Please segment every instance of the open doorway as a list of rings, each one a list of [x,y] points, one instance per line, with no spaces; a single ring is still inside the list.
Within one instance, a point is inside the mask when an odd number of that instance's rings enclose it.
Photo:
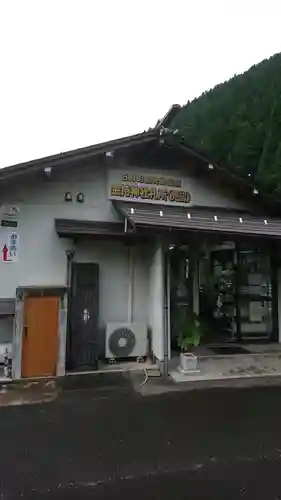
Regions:
[[[217,346],[236,343],[269,342],[276,341],[278,337],[277,291],[276,276],[274,269],[273,248],[269,245],[261,245],[255,241],[234,241],[221,239],[216,241],[202,241],[198,244],[184,245],[171,245],[169,253],[170,271],[170,337],[171,355],[179,353],[177,319],[181,314],[189,315],[198,314],[202,325],[202,336],[200,342],[200,351],[215,345]]]

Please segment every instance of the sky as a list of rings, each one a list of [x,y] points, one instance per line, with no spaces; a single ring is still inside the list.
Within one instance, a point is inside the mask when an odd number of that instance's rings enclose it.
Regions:
[[[0,168],[14,164],[141,132],[155,125],[173,103],[184,104],[208,89],[246,70],[252,65],[281,51],[280,21],[281,15],[281,2],[277,0],[193,0],[23,0],[0,0]]]

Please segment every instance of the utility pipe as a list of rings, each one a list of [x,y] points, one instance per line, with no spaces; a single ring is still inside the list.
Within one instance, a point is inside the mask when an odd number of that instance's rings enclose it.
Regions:
[[[133,294],[134,274],[134,262],[133,247],[129,246],[128,254],[129,270],[128,294],[128,315],[127,313],[128,318],[128,322],[130,325],[133,321]]]
[[[169,250],[165,253],[164,264],[164,272],[166,275],[164,281],[164,313],[165,315],[164,328],[164,375],[168,375],[169,369],[169,363],[170,341],[170,254]]]

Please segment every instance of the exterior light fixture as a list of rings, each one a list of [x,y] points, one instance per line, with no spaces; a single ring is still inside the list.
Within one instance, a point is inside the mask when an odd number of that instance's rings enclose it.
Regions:
[[[216,221],[218,221],[218,218],[215,214],[214,219]]]
[[[75,249],[73,248],[69,248],[71,249],[68,249],[65,251],[67,258],[71,259],[72,258],[73,258],[75,254]]]
[[[211,164],[209,164],[208,167],[209,170],[214,170],[214,166]]]
[[[66,192],[64,196],[64,200],[68,202],[72,202],[72,193],[70,192]]]
[[[131,214],[134,214],[134,208],[131,208],[130,210]]]
[[[191,214],[189,212],[187,215],[188,219],[191,219]]]
[[[163,214],[163,211],[160,211],[160,215],[162,218]]]
[[[257,194],[259,193],[257,189],[255,188],[253,191],[254,196],[255,195],[259,195]]]
[[[47,174],[45,175],[49,177],[50,176],[52,171],[52,167],[46,167],[45,169],[44,167],[44,173]]]
[[[106,151],[105,154],[106,157],[110,157],[110,158],[114,157],[114,151]]]
[[[241,216],[239,219],[240,224],[241,223],[243,223],[243,220]]]
[[[82,192],[78,192],[76,195],[76,201],[79,203],[83,203],[84,201],[84,194]]]
[[[268,223],[268,221],[266,220],[264,220],[264,224],[267,225]]]

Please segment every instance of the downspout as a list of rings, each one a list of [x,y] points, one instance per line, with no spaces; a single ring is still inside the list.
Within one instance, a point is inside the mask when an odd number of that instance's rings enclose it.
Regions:
[[[169,372],[169,362],[170,340],[170,252],[168,251],[164,260],[164,271],[165,275],[164,284],[165,289],[164,290],[164,307],[165,311],[164,334],[164,375],[167,376]]]
[[[197,315],[199,315],[199,260],[198,256],[193,255],[193,263],[192,284],[192,289],[193,297],[192,304],[193,312]]]
[[[71,272],[72,264],[75,253],[75,252],[74,248],[70,248],[72,249],[66,250],[67,265],[66,274],[66,281],[67,291],[69,295],[71,284]]]
[[[66,370],[71,362],[70,357],[71,350],[69,333],[70,331],[70,318],[71,296],[71,292],[72,270],[72,264],[75,254],[75,248],[72,248],[66,251],[67,266],[66,271],[67,298],[67,307],[66,330],[66,336],[65,359],[65,368]]]
[[[132,246],[129,246],[128,253],[129,272],[128,291],[128,315],[127,313],[128,322],[130,325],[133,321],[133,294],[134,274],[134,259],[133,250]]]
[[[167,274],[167,308],[168,306],[167,313],[167,323],[168,321],[167,330],[167,344],[168,360],[170,359],[171,353],[170,354],[171,346],[171,311],[170,307],[171,293],[170,288],[171,290],[171,276],[170,255],[170,250],[168,253]]]

